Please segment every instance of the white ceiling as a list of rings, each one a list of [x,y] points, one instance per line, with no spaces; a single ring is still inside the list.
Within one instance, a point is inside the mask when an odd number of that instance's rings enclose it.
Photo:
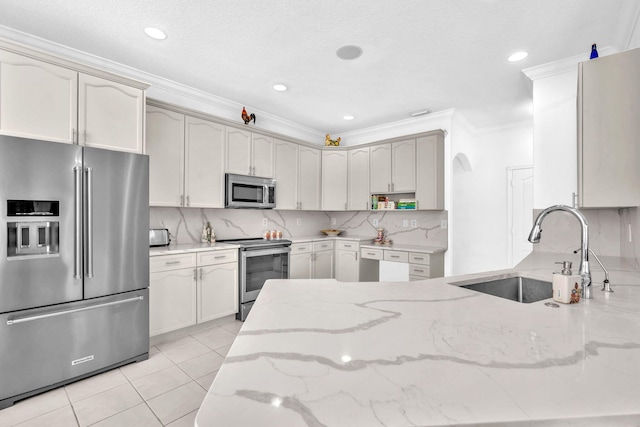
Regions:
[[[283,0],[272,1],[190,0],[0,0],[0,21],[1,25],[193,87],[259,111],[263,111],[332,135],[406,119],[410,112],[427,108],[436,112],[456,107],[477,128],[531,119],[531,97],[528,82],[520,70],[582,54],[587,61],[592,43],[621,50],[632,29],[625,25],[631,0]],[[335,51],[348,43],[362,47],[364,55],[353,61],[338,60]],[[165,41],[153,41],[142,32],[148,26],[160,27],[169,34]],[[505,57],[517,50],[528,50],[529,56],[519,63],[508,63]],[[285,83],[290,89],[280,94],[271,88],[274,83]],[[353,121],[342,120],[347,113],[357,117]]]

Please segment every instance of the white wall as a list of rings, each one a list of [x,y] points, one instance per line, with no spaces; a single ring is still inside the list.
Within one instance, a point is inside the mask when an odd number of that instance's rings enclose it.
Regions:
[[[450,234],[453,244],[449,249],[452,253],[453,275],[500,269],[509,268],[508,254],[507,185],[507,169],[511,167],[529,165],[533,162],[532,138],[532,123],[521,123],[513,126],[492,129],[474,133],[460,125],[454,126],[454,135],[452,149],[452,178],[451,195],[452,201],[450,214],[451,222]],[[466,170],[454,159],[460,152],[469,159],[470,170]]]

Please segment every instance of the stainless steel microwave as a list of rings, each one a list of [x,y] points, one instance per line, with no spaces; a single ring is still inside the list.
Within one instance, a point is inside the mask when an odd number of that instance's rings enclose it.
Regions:
[[[249,176],[233,174],[225,174],[225,208],[245,208],[268,209],[275,208],[275,199],[276,181],[273,179],[253,176]]]

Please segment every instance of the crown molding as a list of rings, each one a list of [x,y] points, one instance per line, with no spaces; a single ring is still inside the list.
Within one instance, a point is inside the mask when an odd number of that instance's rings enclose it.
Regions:
[[[180,83],[113,61],[22,32],[0,25],[0,37],[21,45],[28,49],[35,49],[47,55],[53,55],[64,61],[71,61],[83,65],[97,68],[115,74],[144,82],[150,85],[146,92],[148,97],[202,111],[235,122],[241,123],[240,116],[241,108],[245,106],[258,117],[261,125],[252,127],[282,134],[320,145],[324,145],[325,133],[309,127],[266,112]]]
[[[527,68],[522,70],[523,74],[532,81],[539,79],[550,77],[573,71],[577,72],[578,63],[588,61],[588,55],[583,54],[536,66]],[[600,56],[607,56],[618,52],[618,49],[612,46],[608,46],[598,49]]]
[[[433,130],[443,130],[448,131],[450,128],[451,120],[455,110],[449,109],[441,111],[388,123],[345,133],[341,135],[342,141],[342,145],[350,146],[385,140],[406,135],[417,134]]]

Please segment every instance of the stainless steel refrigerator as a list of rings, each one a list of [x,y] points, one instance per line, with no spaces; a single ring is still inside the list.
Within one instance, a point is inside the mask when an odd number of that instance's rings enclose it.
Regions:
[[[148,359],[149,343],[148,288],[149,280],[148,236],[148,156],[5,136],[0,137],[0,409],[11,405],[16,401],[72,381],[128,363]]]

